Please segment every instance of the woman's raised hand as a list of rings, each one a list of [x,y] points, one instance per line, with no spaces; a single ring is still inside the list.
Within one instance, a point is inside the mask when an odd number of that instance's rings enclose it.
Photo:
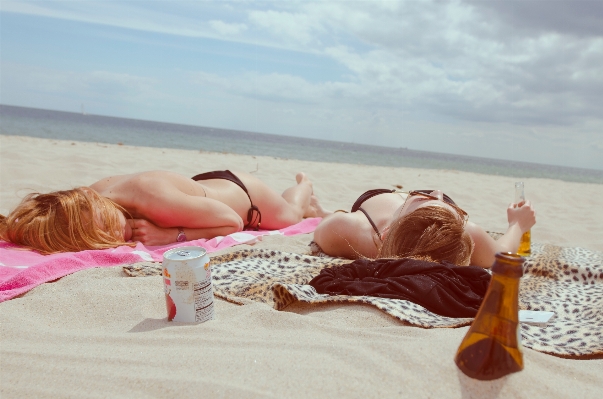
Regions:
[[[514,203],[510,204],[507,210],[507,214],[509,225],[518,224],[519,227],[522,233],[524,233],[529,230],[535,225],[536,221],[536,213],[532,206],[530,201],[528,200],[519,204]]]
[[[132,228],[132,241],[138,241],[146,245],[151,246],[164,245],[176,242],[176,240],[178,233],[178,228],[161,228],[144,219],[128,219],[127,221]]]

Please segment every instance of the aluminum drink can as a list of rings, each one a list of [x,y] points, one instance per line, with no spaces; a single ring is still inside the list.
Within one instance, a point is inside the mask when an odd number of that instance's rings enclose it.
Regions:
[[[171,249],[163,254],[162,271],[168,317],[168,321],[185,322],[203,322],[214,318],[214,300],[210,264],[210,259],[205,249],[201,247],[189,246]]]

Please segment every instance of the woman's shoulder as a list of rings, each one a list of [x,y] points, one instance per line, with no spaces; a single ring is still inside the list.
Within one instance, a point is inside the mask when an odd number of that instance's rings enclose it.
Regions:
[[[108,194],[118,195],[122,196],[128,193],[155,192],[166,188],[166,185],[172,186],[181,180],[188,182],[190,179],[172,172],[158,170],[154,171],[146,171],[106,177],[89,186],[103,196],[112,197]]]
[[[363,221],[364,215],[359,212],[336,211],[330,215],[324,218],[319,225],[324,227],[328,225],[331,229],[336,228],[339,230],[354,228],[358,229],[363,226]],[[353,229],[349,232],[353,234]]]
[[[314,241],[322,248],[324,252],[330,255],[354,259],[360,256],[365,256],[370,257],[375,255],[377,250],[373,238],[374,231],[370,225],[364,219],[364,215],[359,212],[349,213],[337,212],[323,219],[317,228],[314,233]]]
[[[464,228],[467,233],[471,236],[474,241],[478,239],[487,234],[483,228],[476,224],[470,221],[467,221]]]

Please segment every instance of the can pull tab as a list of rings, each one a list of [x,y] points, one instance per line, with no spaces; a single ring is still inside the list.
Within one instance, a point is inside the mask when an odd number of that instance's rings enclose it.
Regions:
[[[177,255],[185,257],[189,255],[190,253],[189,251],[185,251],[184,250],[176,252]]]

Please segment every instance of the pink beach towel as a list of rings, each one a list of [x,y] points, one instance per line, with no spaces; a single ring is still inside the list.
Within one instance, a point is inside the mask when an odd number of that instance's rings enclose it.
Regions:
[[[261,236],[270,235],[282,235],[289,236],[313,232],[322,218],[309,218],[295,225],[278,230],[245,231],[236,233],[223,237],[217,237],[209,240],[203,239],[162,246],[146,247],[139,242],[134,248],[125,246],[103,250],[92,250],[54,254],[45,256],[33,251],[22,250],[17,246],[0,240],[0,302],[11,299],[45,282],[52,281],[77,271],[97,267],[106,267],[143,261],[161,261],[164,252],[170,249],[183,246],[199,246],[204,248],[210,253],[225,248],[244,243],[251,243],[259,240]]]

